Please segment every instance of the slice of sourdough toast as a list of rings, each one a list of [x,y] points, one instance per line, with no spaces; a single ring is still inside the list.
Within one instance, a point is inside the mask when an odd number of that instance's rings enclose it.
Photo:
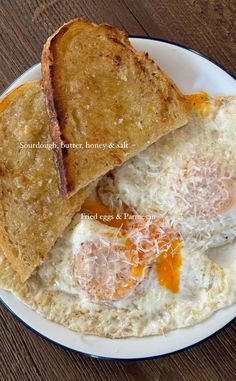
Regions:
[[[146,54],[136,51],[131,45],[126,34],[106,24],[97,25],[86,21],[76,19],[62,26],[45,44],[42,55],[42,68],[43,84],[47,102],[47,106],[50,122],[50,133],[56,146],[55,151],[56,164],[59,177],[59,187],[61,194],[65,197],[69,197],[87,184],[146,148],[162,136],[172,130],[185,124],[187,119],[184,101],[182,96],[172,82],[154,62]]]
[[[71,220],[74,214],[79,210],[82,203],[89,193],[92,185],[81,191],[68,200],[63,200],[59,194],[52,150],[46,149],[51,141],[48,131],[48,118],[45,105],[45,98],[39,81],[33,81],[20,86],[8,94],[0,103],[0,139],[1,143],[0,150],[0,247],[11,264],[21,277],[22,281],[26,280],[37,266],[41,264],[49,250]],[[33,146],[41,144],[41,147]]]

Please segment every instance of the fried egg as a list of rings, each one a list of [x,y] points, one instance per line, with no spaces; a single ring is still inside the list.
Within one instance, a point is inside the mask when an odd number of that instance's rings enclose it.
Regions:
[[[187,126],[181,128],[165,136],[146,150],[128,161],[121,167],[113,171],[111,175],[103,179],[99,186],[99,193],[105,203],[112,203],[117,204],[117,199],[136,210],[139,214],[150,214],[154,213],[167,221],[180,233],[186,245],[205,250],[232,242],[236,237],[236,98],[210,98],[204,95],[191,96],[187,98],[190,105],[191,119]]]
[[[100,222],[92,217],[98,217],[97,212],[93,215],[94,205],[89,215],[82,213],[75,218],[72,226],[67,234],[65,240],[61,239],[51,251],[48,261],[39,268],[39,273],[42,278],[49,285],[69,293],[87,296],[90,300],[104,302],[112,302],[124,299],[133,295],[135,291],[148,276],[152,267],[155,269],[157,275],[156,280],[162,286],[174,293],[178,292],[179,286],[180,267],[182,262],[180,251],[180,243],[178,237],[159,220],[150,220],[136,215],[135,219],[127,220],[123,217],[118,221],[112,223],[117,226],[111,226],[111,221]],[[94,204],[90,201],[86,201],[87,208]],[[97,201],[98,208],[101,203]]]
[[[126,226],[111,226],[99,220],[99,214],[94,213],[95,202],[92,202],[93,207],[89,214],[76,216],[72,224],[50,252],[47,260],[37,271],[29,282],[34,290],[34,300],[50,295],[51,308],[46,312],[48,316],[79,332],[96,334],[114,337],[139,336],[158,334],[174,329],[194,324],[209,316],[218,309],[230,305],[236,301],[236,286],[233,278],[236,273],[236,260],[230,269],[222,268],[208,258],[207,254],[184,246],[179,237],[160,220],[149,220],[142,218],[126,221]],[[102,206],[98,200],[98,210]],[[40,299],[40,309],[43,304]]]

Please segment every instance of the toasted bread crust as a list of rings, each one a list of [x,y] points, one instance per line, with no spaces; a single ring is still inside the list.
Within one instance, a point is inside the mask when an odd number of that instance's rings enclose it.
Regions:
[[[54,152],[55,154],[54,156],[56,164],[57,170],[58,168],[57,174],[59,189],[63,198],[70,190],[70,188],[66,176],[66,170],[64,170],[63,159],[63,153],[61,149],[61,145],[62,141],[61,136],[61,132],[58,121],[56,107],[55,108],[53,85],[51,79],[53,75],[53,56],[50,45],[53,44],[53,40],[58,36],[66,32],[66,25],[63,31],[63,27],[59,28],[47,41],[44,47],[42,54],[42,77],[44,78],[43,85],[46,96],[46,102],[49,119],[49,128],[52,140],[55,144]]]
[[[173,129],[184,125],[187,121],[185,106],[181,95],[173,84],[148,55],[134,50],[130,43],[126,34],[107,24],[97,25],[84,20],[75,19],[64,25],[47,40],[42,53],[42,73],[44,90],[46,95],[51,137],[56,145],[55,151],[55,158],[58,174],[59,189],[63,197],[69,197],[79,189],[98,177],[104,174],[115,166],[120,165],[130,157],[143,150],[149,145],[156,141],[159,137]],[[115,110],[116,104],[124,96],[125,92],[131,91],[131,97],[121,103],[121,109],[124,108],[126,113],[126,119],[131,121],[122,130],[113,126],[115,116],[106,117],[105,112],[101,117],[100,110],[105,106],[105,101],[95,107],[94,118],[99,126],[90,127],[94,124],[91,116],[87,119],[83,113],[78,124],[83,121],[89,126],[85,136],[80,136],[79,125],[77,131],[71,127],[71,110],[68,104],[71,103],[68,87],[68,78],[63,71],[67,70],[67,63],[62,60],[62,49],[65,56],[68,50],[67,46],[77,33],[82,35],[84,31],[91,39],[90,44],[101,44],[92,51],[100,66],[99,59],[102,54],[104,63],[104,73],[111,71],[110,82],[104,84],[104,95],[107,99],[108,108]],[[118,149],[106,150],[102,153],[95,150],[87,153],[82,152],[62,149],[61,144],[66,143],[73,143],[84,142],[87,138],[94,143],[104,142],[104,135],[116,141],[119,135],[120,140],[129,140],[129,144],[133,146],[124,151]],[[137,111],[132,109],[134,105],[129,102],[137,96],[136,102],[143,91],[147,91],[147,97],[150,97],[152,121],[145,123],[149,126],[144,125],[145,133],[139,131],[135,124],[136,120],[134,116]],[[99,83],[92,84],[92,75],[93,77],[91,52],[80,53],[79,48],[75,50],[73,60],[80,65],[80,59],[88,54],[86,63],[88,67],[88,75],[80,74],[84,69],[83,65],[74,79],[79,84],[91,80],[91,101],[97,86],[103,97],[101,90],[103,85]],[[114,85],[114,91],[112,105],[109,106],[109,92],[118,75],[123,75],[121,70],[127,71],[129,79],[124,77],[125,84],[119,94],[119,83]],[[140,111],[139,117],[145,119],[145,114],[148,109],[147,103],[143,102],[145,111]],[[84,99],[74,102],[73,111],[77,106],[79,111]],[[82,98],[88,99],[88,91],[80,88]],[[160,112],[155,116],[155,103],[160,105]],[[99,80],[99,68],[98,73],[94,72],[95,82]],[[156,125],[152,122],[156,116]],[[148,88],[153,89],[153,93],[149,92]],[[71,97],[75,96],[74,92]]]

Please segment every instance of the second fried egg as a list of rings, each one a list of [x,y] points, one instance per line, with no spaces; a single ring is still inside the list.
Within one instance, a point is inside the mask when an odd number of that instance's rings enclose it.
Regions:
[[[216,247],[233,241],[236,237],[236,99],[232,97],[220,98],[197,97],[190,96],[188,100],[190,109],[190,121],[187,126],[181,128],[164,137],[145,151],[127,162],[121,167],[112,172],[112,177],[107,176],[100,184],[100,194],[107,195],[107,201],[103,195],[104,202],[111,202],[113,193],[114,199],[119,199],[142,214],[156,213],[159,217],[167,219],[181,235],[185,243],[205,250],[210,247]]]

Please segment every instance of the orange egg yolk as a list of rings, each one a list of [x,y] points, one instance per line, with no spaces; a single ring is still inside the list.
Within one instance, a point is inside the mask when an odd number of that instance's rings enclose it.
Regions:
[[[211,216],[222,213],[231,207],[233,203],[233,182],[227,174],[227,169],[222,167],[212,159],[204,158],[194,158],[184,164],[177,181],[177,197],[181,196],[179,200],[181,204],[184,197],[186,203],[182,205],[187,215],[207,216]]]
[[[156,260],[156,269],[159,283],[170,290],[175,293],[179,291],[179,287],[180,269],[182,262],[180,250],[180,243],[178,239],[173,240],[171,237],[172,233],[166,235],[165,239],[160,238],[157,227],[162,222],[158,220],[154,220],[149,226],[148,231],[148,240],[141,247],[147,251],[137,250],[136,242],[127,237],[123,250],[127,253],[127,258],[130,263],[133,264],[130,274],[131,278],[127,280],[125,288],[127,291],[134,285],[134,281],[132,279],[138,279],[142,277],[146,267]],[[100,222],[112,227],[120,229],[119,234],[120,236],[124,236],[131,228],[138,228],[141,233],[145,230],[142,222],[136,221],[129,223],[121,213],[117,219],[117,213],[113,210],[111,210],[98,199],[94,199],[88,198],[84,203],[81,211],[97,217]],[[124,295],[124,283],[122,289],[118,286],[115,293],[115,297],[118,298]],[[158,256],[156,256],[154,244],[153,245],[154,239],[158,241],[161,239]],[[111,219],[104,218],[104,216],[111,216]]]
[[[161,253],[157,259],[156,266],[158,277],[159,283],[174,293],[176,293],[179,291],[180,269],[182,264],[182,260],[180,250],[180,243],[178,239],[171,243],[167,250],[165,250]],[[169,245],[168,241],[166,245]]]
[[[194,94],[186,95],[185,96],[185,101],[188,107],[193,108],[199,109],[203,109],[207,106],[208,94],[205,92],[202,92]]]
[[[208,103],[208,94],[204,92],[199,93],[189,95],[185,95],[185,102],[187,106],[187,107],[190,111],[193,109],[199,111],[202,116],[207,116],[210,111],[211,107],[210,103]]]
[[[182,260],[180,246],[180,240],[174,236],[172,229],[165,229],[164,236],[160,235],[160,231],[158,229],[158,225],[164,223],[160,220],[155,220],[149,225],[148,232],[148,240],[141,246],[148,251],[147,252],[139,251],[138,253],[139,259],[145,263],[145,255],[146,253],[148,258],[155,258],[155,246],[153,243],[155,239],[158,244],[159,252],[156,261],[156,268],[158,280],[161,286],[165,287],[174,293],[179,292],[180,270],[182,264]],[[143,264],[138,266],[134,268],[135,276],[142,276],[144,268]],[[131,225],[136,228],[138,227],[141,232],[144,229],[141,222],[135,222]],[[135,248],[135,245],[129,242],[130,247]]]
[[[96,199],[88,198],[88,200],[87,198],[82,206],[82,207],[81,211],[90,215],[97,216],[98,221],[111,227],[118,228],[120,228],[125,225],[126,221],[122,215],[123,214],[117,214],[115,210],[110,209],[105,205],[97,198]]]

